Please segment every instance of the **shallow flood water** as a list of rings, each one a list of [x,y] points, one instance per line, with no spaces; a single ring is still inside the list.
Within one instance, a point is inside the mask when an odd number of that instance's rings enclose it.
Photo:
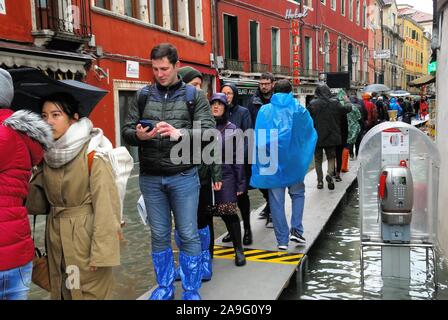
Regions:
[[[385,279],[381,278],[381,249],[377,247],[365,247],[364,252],[364,289],[361,285],[359,210],[357,188],[353,188],[344,200],[339,209],[334,214],[308,254],[308,267],[301,285],[292,280],[279,299],[292,300],[307,299],[345,299],[388,300],[431,299],[444,300],[448,299],[448,271],[446,266],[439,258],[437,263],[439,287],[437,293],[434,286],[432,269],[433,265],[431,257],[428,273],[426,265],[426,250],[421,248],[411,249],[411,280]]]
[[[411,251],[411,269],[412,277],[411,281],[385,280],[381,279],[381,251],[377,248],[366,248],[365,253],[365,285],[363,291],[360,282],[360,236],[358,223],[359,215],[357,189],[353,188],[340,207],[334,214],[308,254],[308,270],[301,286],[292,281],[279,298],[287,300],[316,299],[448,299],[448,269],[439,261],[438,265],[439,291],[435,293],[432,278],[427,279],[425,257],[425,251],[421,249]],[[137,176],[129,180],[127,193],[124,206],[126,225],[124,229],[124,239],[121,243],[121,266],[114,268],[115,284],[113,299],[127,300],[135,300],[156,284],[150,254],[150,236],[149,227],[143,225],[137,213],[136,203],[140,194]],[[43,248],[44,218],[38,216],[35,239],[38,246]],[[259,190],[250,190],[251,210],[253,210],[263,205],[264,201]],[[32,283],[29,298],[38,300],[49,299],[49,294]],[[220,218],[214,218],[215,238],[227,231]]]

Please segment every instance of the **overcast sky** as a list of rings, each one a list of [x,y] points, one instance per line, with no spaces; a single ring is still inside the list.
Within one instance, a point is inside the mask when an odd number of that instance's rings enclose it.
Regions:
[[[428,13],[432,14],[433,2],[432,0],[396,0],[397,4],[409,4],[413,6],[414,6],[415,9]]]

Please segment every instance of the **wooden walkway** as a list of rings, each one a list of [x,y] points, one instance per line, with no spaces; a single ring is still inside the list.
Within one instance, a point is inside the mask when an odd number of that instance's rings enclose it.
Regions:
[[[315,170],[310,171],[305,178],[305,206],[303,219],[304,235],[307,241],[306,245],[299,245],[290,241],[288,251],[278,251],[274,230],[265,227],[265,220],[257,219],[261,208],[252,212],[251,223],[253,238],[253,244],[245,247],[245,253],[247,257],[247,264],[241,268],[234,265],[233,251],[225,248],[231,248],[231,244],[222,242],[223,234],[215,242],[215,257],[213,261],[213,277],[211,281],[203,282],[200,292],[203,300],[274,300],[278,298],[296,271],[301,275],[303,265],[307,254],[349,188],[355,180],[358,167],[358,161],[350,161],[349,165],[350,172],[342,174],[343,182],[335,182],[335,190],[330,191],[324,181],[324,189],[318,190]],[[286,194],[286,207],[287,219],[289,224],[291,209],[291,202],[288,194]],[[176,300],[180,299],[182,290],[180,282],[176,282]],[[139,299],[147,299],[154,288],[143,295]],[[323,171],[326,172],[326,161],[323,165]]]

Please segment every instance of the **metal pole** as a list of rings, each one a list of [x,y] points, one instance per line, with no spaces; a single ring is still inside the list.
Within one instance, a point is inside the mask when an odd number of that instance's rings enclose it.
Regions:
[[[360,245],[360,256],[361,272],[361,282],[362,290],[364,290],[364,264],[363,249],[364,247],[362,243]]]

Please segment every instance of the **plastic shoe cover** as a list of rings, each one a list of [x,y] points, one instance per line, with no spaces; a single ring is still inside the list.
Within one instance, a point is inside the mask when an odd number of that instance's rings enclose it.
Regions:
[[[206,228],[200,229],[198,230],[200,238],[201,243],[202,255],[202,280],[207,281],[211,280],[212,276],[212,262],[210,253],[209,249],[210,243],[210,231],[209,226],[204,227]]]
[[[152,258],[157,282],[159,286],[153,291],[149,299],[150,300],[172,300],[174,297],[174,289],[175,289],[173,284],[175,276],[174,261],[173,253],[171,248],[168,248],[163,251],[154,253],[152,253]]]
[[[202,274],[202,254],[195,256],[189,256],[182,251],[181,251],[179,255],[180,270],[180,274],[182,281],[182,286],[184,290],[182,297],[183,300],[201,300],[201,297],[198,291],[201,286]]]

